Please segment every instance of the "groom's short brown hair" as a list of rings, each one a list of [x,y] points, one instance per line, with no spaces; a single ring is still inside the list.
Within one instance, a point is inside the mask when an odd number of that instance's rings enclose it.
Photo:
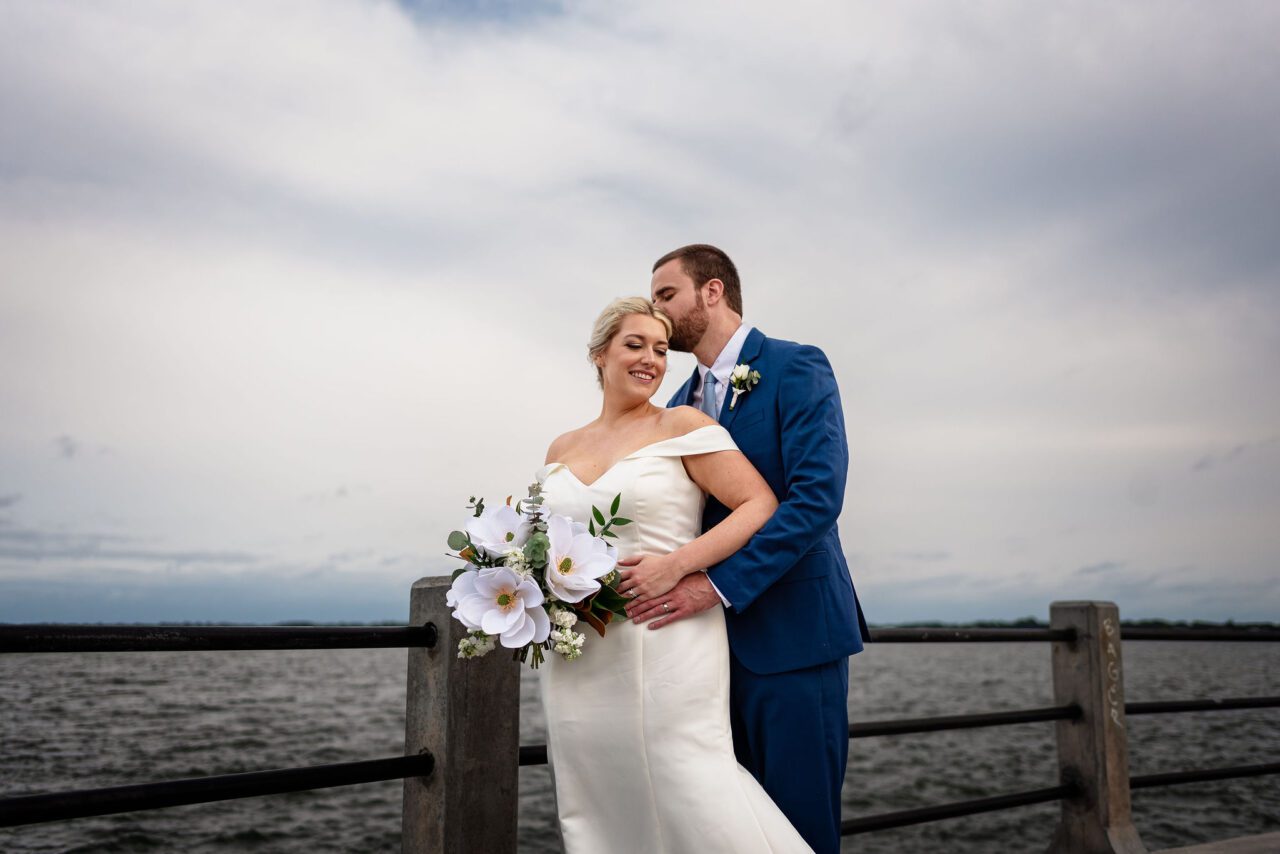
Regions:
[[[736,267],[727,254],[715,246],[704,244],[691,244],[672,251],[663,256],[654,263],[652,271],[675,259],[680,259],[682,269],[694,281],[696,288],[700,289],[711,279],[720,279],[724,286],[724,294],[728,305],[738,316],[743,314],[740,283]]]

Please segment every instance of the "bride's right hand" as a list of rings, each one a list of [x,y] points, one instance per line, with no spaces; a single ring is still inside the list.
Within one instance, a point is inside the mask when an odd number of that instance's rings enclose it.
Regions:
[[[653,555],[635,556],[619,560],[619,567],[628,567],[620,572],[621,580],[616,589],[624,596],[636,602],[647,601],[669,592],[690,570],[683,566],[675,553],[664,555]]]

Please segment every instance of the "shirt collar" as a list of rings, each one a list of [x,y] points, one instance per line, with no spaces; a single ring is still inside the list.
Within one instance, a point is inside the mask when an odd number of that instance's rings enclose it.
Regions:
[[[744,323],[735,331],[713,363],[709,368],[699,363],[698,368],[701,382],[705,383],[706,373],[710,371],[715,374],[717,380],[723,387],[728,381],[733,369],[737,363],[746,339],[753,328]]]

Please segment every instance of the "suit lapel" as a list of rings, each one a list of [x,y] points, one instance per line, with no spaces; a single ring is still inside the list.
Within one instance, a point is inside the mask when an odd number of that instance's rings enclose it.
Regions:
[[[671,407],[689,405],[689,401],[694,383],[698,377],[698,370],[696,365],[691,376],[681,387],[677,392],[672,402]]]
[[[739,355],[737,364],[743,364],[752,365],[758,359],[766,337],[757,328],[753,328],[744,342],[743,347]],[[725,399],[722,405],[719,421],[726,430],[730,429],[733,421],[746,404],[750,396],[749,392],[740,395],[736,406],[730,407],[733,400],[733,392],[731,384],[726,390]]]

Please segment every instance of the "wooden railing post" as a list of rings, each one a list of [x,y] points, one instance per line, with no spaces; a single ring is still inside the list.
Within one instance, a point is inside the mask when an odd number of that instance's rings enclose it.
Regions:
[[[1052,643],[1055,704],[1078,704],[1083,714],[1078,720],[1059,720],[1056,727],[1061,782],[1079,784],[1084,796],[1063,801],[1060,820],[1048,854],[1147,854],[1131,816],[1119,614],[1113,602],[1077,602],[1056,602],[1051,605],[1051,629],[1075,629],[1076,641]]]
[[[513,854],[516,850],[519,726],[519,665],[501,646],[481,659],[461,660],[457,657],[458,641],[467,634],[444,603],[450,580],[449,576],[420,578],[411,588],[410,625],[435,624],[440,638],[433,648],[410,648],[408,655],[406,755],[430,752],[436,761],[432,775],[404,780],[402,832],[402,851],[408,854],[470,854],[474,852]]]

